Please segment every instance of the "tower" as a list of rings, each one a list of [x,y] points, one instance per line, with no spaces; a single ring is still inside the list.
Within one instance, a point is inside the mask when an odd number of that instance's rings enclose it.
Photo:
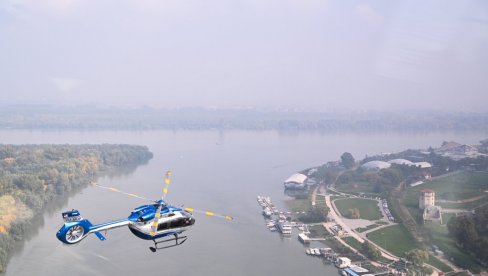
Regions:
[[[420,192],[419,201],[419,209],[423,210],[430,206],[435,206],[435,193],[433,190],[427,189],[425,189]]]

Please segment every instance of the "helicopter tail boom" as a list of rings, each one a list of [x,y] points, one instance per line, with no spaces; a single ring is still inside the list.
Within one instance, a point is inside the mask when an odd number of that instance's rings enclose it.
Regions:
[[[65,222],[59,230],[56,235],[58,239],[62,242],[66,244],[74,244],[79,242],[87,236],[88,234],[93,233],[102,241],[106,239],[99,231],[109,230],[110,229],[125,226],[129,224],[129,220],[125,219],[94,225],[88,220],[82,218],[79,211],[73,209],[73,210],[61,213]]]

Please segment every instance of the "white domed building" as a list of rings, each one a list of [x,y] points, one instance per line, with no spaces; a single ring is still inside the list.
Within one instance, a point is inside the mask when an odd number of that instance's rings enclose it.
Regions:
[[[364,163],[361,167],[367,170],[379,170],[388,168],[392,165],[390,163],[382,161],[369,161],[371,162]]]
[[[402,165],[413,166],[414,164],[414,163],[406,159],[394,159],[389,161],[388,162],[388,163],[393,164]]]

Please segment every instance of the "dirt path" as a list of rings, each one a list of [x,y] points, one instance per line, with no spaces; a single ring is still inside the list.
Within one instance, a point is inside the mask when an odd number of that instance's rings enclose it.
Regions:
[[[440,199],[436,200],[437,202],[444,203],[466,203],[476,201],[486,197],[488,195],[480,195],[478,196],[472,197],[467,199],[459,200],[444,200]]]

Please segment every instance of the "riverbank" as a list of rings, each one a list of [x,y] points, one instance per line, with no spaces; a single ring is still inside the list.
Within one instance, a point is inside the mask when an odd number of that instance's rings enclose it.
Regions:
[[[459,158],[460,153],[453,154],[442,151],[443,156],[433,153],[437,150],[409,150],[404,152],[367,157],[352,165],[350,169],[340,168],[342,162],[329,162],[325,165],[301,171],[313,179],[311,183],[328,183],[313,186],[309,200],[312,205],[316,205],[318,196],[326,198],[324,203],[330,211],[324,227],[343,244],[359,255],[364,249],[364,244],[372,245],[384,260],[396,261],[407,256],[409,252],[424,252],[430,256],[424,260],[427,265],[417,267],[422,270],[426,267],[440,272],[461,271],[466,268],[477,273],[484,269],[476,255],[468,254],[459,248],[451,247],[456,242],[446,242],[449,238],[446,227],[447,221],[440,220],[440,226],[436,226],[435,220],[422,216],[422,204],[419,208],[419,192],[426,190],[434,194],[438,192],[439,198],[434,204],[449,208],[442,210],[442,215],[454,213],[472,213],[476,208],[485,204],[488,197],[484,192],[488,187],[486,183],[488,167],[487,157],[482,146],[478,146],[477,159],[468,158],[472,153],[466,153],[465,158]],[[326,179],[330,169],[330,164],[335,164],[340,167],[332,170],[337,176],[334,180]],[[413,155],[422,166],[410,166],[413,162],[406,160]],[[376,262],[378,257],[367,256]],[[442,239],[438,238],[438,233],[442,233]],[[451,141],[450,145],[460,145]],[[455,159],[445,158],[452,155]],[[341,242],[346,236],[347,242]]]

